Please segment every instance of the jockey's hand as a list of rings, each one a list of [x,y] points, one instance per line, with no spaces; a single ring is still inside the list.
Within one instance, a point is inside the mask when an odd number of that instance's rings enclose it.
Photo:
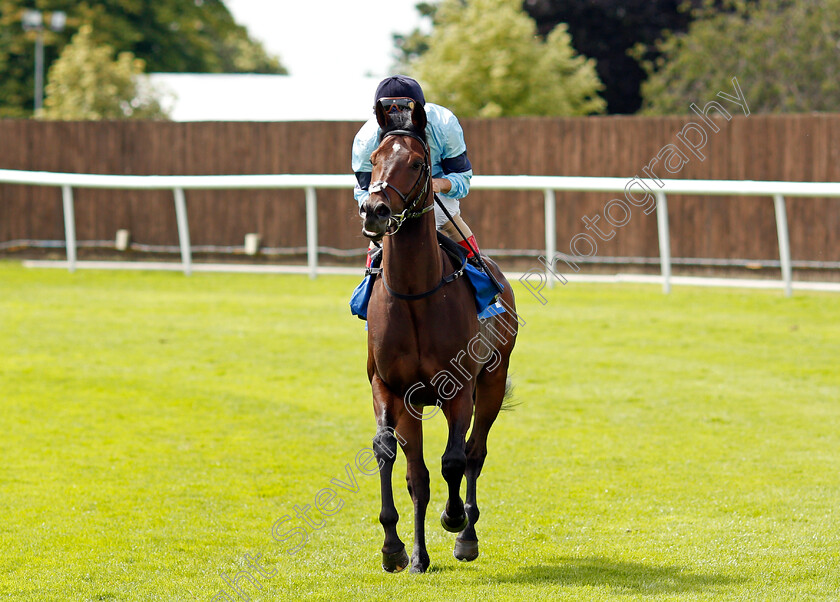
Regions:
[[[451,190],[452,186],[451,182],[447,179],[443,178],[434,178],[432,182],[433,184],[433,191],[436,193],[447,193]]]

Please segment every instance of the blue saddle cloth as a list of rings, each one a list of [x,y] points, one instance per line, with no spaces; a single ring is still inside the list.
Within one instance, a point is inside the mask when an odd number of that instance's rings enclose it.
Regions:
[[[474,291],[477,313],[479,318],[485,318],[502,313],[506,310],[501,304],[495,301],[498,292],[489,276],[468,262],[464,266],[464,274],[467,278]],[[367,273],[362,281],[353,292],[349,303],[352,314],[366,321],[368,304],[377,273]],[[460,251],[452,248],[449,239],[441,244],[445,251],[451,255]],[[457,258],[456,264],[460,266],[464,255]],[[439,240],[443,237],[439,233]]]
[[[375,278],[375,274],[367,273],[360,284],[354,289],[349,303],[352,314],[358,316],[360,319],[367,320],[367,307],[372,291]]]

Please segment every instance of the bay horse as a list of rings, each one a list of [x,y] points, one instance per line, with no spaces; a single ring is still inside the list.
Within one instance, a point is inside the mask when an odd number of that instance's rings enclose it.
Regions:
[[[430,563],[425,540],[425,515],[430,498],[429,475],[423,456],[423,407],[437,406],[448,422],[448,437],[440,469],[448,487],[448,498],[440,520],[446,530],[457,534],[453,556],[467,562],[478,557],[476,484],[486,457],[488,433],[501,408],[507,392],[507,371],[518,328],[513,291],[494,261],[482,258],[504,288],[500,300],[509,311],[485,320],[478,320],[473,291],[465,278],[452,278],[459,266],[439,247],[433,210],[434,197],[429,146],[426,141],[426,111],[418,102],[409,114],[390,116],[377,104],[377,120],[382,132],[380,144],[371,156],[372,170],[369,199],[360,207],[363,235],[383,245],[382,269],[373,286],[367,312],[368,344],[367,372],[371,385],[377,429],[372,445],[379,468],[381,492],[380,521],[385,532],[381,564],[388,573],[402,571],[410,562],[397,531],[398,514],[392,492],[392,471],[399,441],[407,461],[407,485],[414,507],[414,541],[410,572],[425,572]],[[466,475],[466,501],[460,498],[461,479]],[[465,437],[472,424],[469,440]]]

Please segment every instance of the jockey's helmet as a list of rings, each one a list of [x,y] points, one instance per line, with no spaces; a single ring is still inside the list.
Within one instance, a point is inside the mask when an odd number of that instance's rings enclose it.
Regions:
[[[413,108],[413,101],[423,106],[425,105],[425,98],[421,87],[417,81],[410,77],[403,75],[395,75],[382,80],[377,87],[374,102],[374,106],[384,100],[383,105],[387,112],[394,110],[409,109]]]

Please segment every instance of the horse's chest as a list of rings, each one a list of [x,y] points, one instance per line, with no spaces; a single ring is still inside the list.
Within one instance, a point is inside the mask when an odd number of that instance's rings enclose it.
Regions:
[[[406,327],[407,323],[401,328],[392,323],[382,325],[380,330],[373,330],[371,334],[379,340],[375,346],[374,358],[379,375],[394,389],[406,389],[417,383],[428,383],[444,372],[458,369],[463,373],[472,375],[476,372],[474,362],[466,353],[471,333],[469,327],[463,324],[450,323],[444,318],[432,325]]]

